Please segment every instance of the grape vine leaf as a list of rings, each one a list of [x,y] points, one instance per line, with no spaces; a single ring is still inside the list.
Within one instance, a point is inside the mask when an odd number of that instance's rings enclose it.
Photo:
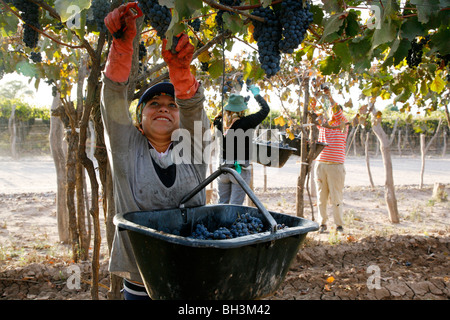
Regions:
[[[16,70],[18,73],[23,75],[27,77],[33,78],[36,74],[36,66],[32,64],[27,61],[19,61],[16,66]]]
[[[381,92],[380,97],[384,100],[389,100],[391,97],[391,93],[388,91],[383,89]]]
[[[244,67],[243,74],[244,80],[250,79],[254,81],[261,79],[262,79],[265,73],[263,69],[256,64],[255,61],[251,61],[245,60],[243,62]]]
[[[369,97],[372,96],[372,89],[373,88],[370,87],[366,88],[362,90],[362,94]]]
[[[355,10],[351,10],[345,20],[345,31],[347,36],[352,37],[356,36],[360,31],[360,27],[358,23],[358,15]]]
[[[3,37],[7,37],[11,36],[17,32],[17,25],[18,25],[17,21],[17,17],[11,14],[4,12],[2,12],[3,18],[0,22],[0,35]]]
[[[215,79],[222,75],[223,71],[223,61],[221,60],[215,60],[211,62],[211,63],[208,70],[209,74],[210,75],[212,79]]]
[[[202,1],[195,0],[189,1],[172,0],[167,0],[164,2],[168,7],[171,6],[175,9],[172,12],[172,19],[170,24],[166,33],[167,41],[168,39],[167,45],[171,47],[173,37],[184,31],[184,23],[182,23],[183,20],[191,18],[195,11],[202,7]]]
[[[324,30],[321,38],[318,43],[323,43],[323,42],[328,40],[327,38],[331,37],[334,33],[337,33],[343,24],[344,21],[343,16],[344,14],[341,12],[331,16],[330,18],[326,20]]]
[[[328,56],[328,57],[321,61],[320,64],[320,70],[323,75],[339,74],[341,59],[337,57],[333,56]]]
[[[243,23],[243,21],[238,15],[234,14],[230,14],[227,12],[225,12],[222,17],[224,22],[227,27],[228,28],[235,34],[239,33],[244,30]]]
[[[370,40],[367,36],[363,38],[356,38],[350,41],[348,45],[349,50],[354,63],[361,62],[366,59],[370,51],[371,45]]]
[[[399,9],[398,4],[393,0],[388,0],[372,5],[380,7],[379,12],[382,12],[381,17],[374,16],[376,19],[380,19],[380,23],[376,23],[377,26],[375,30],[373,35],[372,48],[373,49],[384,43],[388,43],[394,40],[397,34],[400,19],[396,18],[396,14]]]
[[[408,50],[410,49],[411,45],[410,41],[407,39],[401,39],[397,37],[392,44],[389,54],[386,58],[384,63],[383,64],[384,68],[385,67],[392,65],[396,66],[400,63],[406,58],[408,54]]]
[[[323,1],[323,7],[324,11],[331,13],[339,11],[341,9],[339,1]]]
[[[390,42],[394,40],[397,34],[397,25],[390,19],[386,19],[381,23],[381,27],[376,29],[373,35],[372,48],[373,49],[377,47],[382,44]]]
[[[340,58],[344,66],[352,63],[352,60],[349,48],[347,42],[339,42],[333,45],[333,52]]]
[[[272,0],[262,0],[262,6],[265,8],[271,4],[272,2]]]
[[[420,87],[420,92],[423,96],[427,95],[429,91],[428,89],[429,89],[427,84],[427,80],[423,80],[422,82],[421,80]]]
[[[445,55],[450,54],[450,43],[448,40],[450,37],[450,30],[447,26],[446,28],[441,28],[431,37],[431,41],[435,48],[441,55]]]
[[[439,12],[440,7],[439,4],[439,0],[410,0],[410,4],[416,5],[418,17],[418,20],[422,23],[428,23],[430,19],[435,13]]]
[[[414,16],[407,19],[406,18],[402,25],[400,29],[401,29],[400,34],[402,38],[407,39],[411,41],[416,37],[419,36],[424,35],[425,32],[424,27],[418,20],[418,16]]]
[[[283,117],[284,116],[280,116],[274,119],[274,121],[275,125],[284,126],[286,123]]]
[[[431,90],[439,94],[439,92],[440,94],[445,87],[445,83],[444,81],[440,76],[440,72],[438,72],[442,70],[439,70],[436,75],[434,79],[430,85],[430,90]]]
[[[181,19],[182,18],[190,18],[196,10],[198,10],[202,8],[202,1],[200,0],[191,0],[187,1],[183,0],[175,0],[174,8],[178,13]]]
[[[323,10],[318,6],[316,5],[311,5],[310,10],[311,13],[313,13],[313,22],[318,25],[322,25],[324,14]]]
[[[164,6],[166,6],[168,8],[174,8],[175,6],[175,0],[159,0],[159,5]]]
[[[286,133],[288,134],[288,138],[291,140],[294,140],[295,139],[295,135],[293,134],[289,128],[286,128]]]

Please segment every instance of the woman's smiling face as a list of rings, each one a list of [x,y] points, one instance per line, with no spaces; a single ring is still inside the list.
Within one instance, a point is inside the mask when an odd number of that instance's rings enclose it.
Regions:
[[[166,141],[170,144],[172,132],[179,127],[179,111],[174,98],[168,95],[159,95],[150,99],[146,104],[142,112],[142,122],[141,126],[146,137],[152,142],[162,142]]]

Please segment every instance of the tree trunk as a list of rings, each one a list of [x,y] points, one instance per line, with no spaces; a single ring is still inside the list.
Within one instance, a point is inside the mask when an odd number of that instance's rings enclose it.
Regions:
[[[380,149],[382,156],[385,169],[385,198],[389,214],[390,220],[393,223],[399,223],[399,217],[396,197],[395,194],[395,189],[393,177],[392,163],[390,150],[390,146],[388,137],[384,131],[379,123],[373,126],[373,130],[377,137],[380,144]]]
[[[447,143],[447,131],[445,130],[443,130],[443,142],[442,157],[445,157],[446,153]]]
[[[405,127],[405,139],[409,146],[411,152],[414,156],[414,149],[412,145],[411,140],[409,135],[408,124],[406,124]]]
[[[13,159],[18,159],[19,157],[17,145],[17,141],[18,139],[16,122],[15,117],[15,113],[16,105],[14,104],[13,103],[10,117],[8,121],[8,126],[10,134],[11,155]]]
[[[367,132],[366,135],[365,144],[364,142],[365,148],[365,152],[366,166],[368,171],[369,179],[372,188],[376,187],[374,185],[374,184],[371,173],[370,166],[370,162],[369,157],[370,159],[369,152],[369,142],[370,132]]]
[[[447,197],[447,193],[445,191],[445,184],[440,183],[435,181],[433,189],[432,198],[433,199],[440,202],[445,201],[446,201]]]
[[[85,200],[85,189],[84,191],[85,183],[85,176],[83,164],[80,160],[80,153],[81,153],[85,152],[86,146],[86,139],[82,140],[81,126],[85,124],[80,122],[80,129],[79,142],[77,154],[76,173],[76,188],[77,210],[78,230],[80,238],[80,250],[81,248],[80,256],[82,260],[88,260],[89,258],[90,237],[89,237],[86,225],[87,224]],[[82,121],[82,117],[84,108],[84,101],[83,91],[85,79],[87,75],[87,57],[82,56],[80,60],[77,85],[77,109],[76,109],[78,121]],[[81,152],[80,149],[84,149]]]
[[[347,138],[347,141],[351,141],[346,145],[346,157],[348,154],[353,144],[354,156],[358,155],[356,153],[356,147],[355,138],[359,129],[360,125],[355,126],[357,127],[352,127],[349,134]]]
[[[66,140],[68,144],[68,153],[66,163],[66,179],[67,187],[66,200],[67,208],[69,215],[69,225],[71,238],[72,250],[72,257],[75,262],[78,262],[80,248],[78,227],[77,220],[75,199],[76,177],[76,172],[77,158],[76,153],[78,142],[78,134],[73,130],[69,130],[66,135]]]
[[[59,240],[64,243],[70,243],[69,222],[69,217],[66,202],[66,166],[65,168],[67,153],[67,145],[63,142],[64,134],[64,125],[59,115],[57,115],[57,110],[61,108],[59,93],[54,98],[51,108],[50,129],[49,135],[50,149],[53,159],[55,165],[57,181],[56,209],[57,211],[57,220]]]
[[[375,151],[376,149],[375,156],[376,157],[377,157],[379,153],[380,147],[380,142],[378,138],[376,141],[376,146]]]
[[[90,239],[88,233],[86,212],[85,199],[85,189],[84,191],[85,183],[84,184],[85,178],[84,169],[81,163],[77,161],[75,170],[76,172],[76,194],[77,216],[78,228],[80,239],[80,248],[81,250],[80,255],[81,259],[85,261],[89,259],[89,253]]]
[[[101,66],[97,63],[92,65],[90,73],[87,80],[88,89],[82,116],[80,123],[80,138],[78,150],[78,155],[79,159],[85,168],[89,178],[91,187],[91,207],[89,212],[93,219],[94,241],[92,259],[91,263],[92,269],[92,279],[91,296],[93,300],[98,300],[99,266],[101,239],[101,235],[99,215],[99,185],[93,162],[86,154],[86,144],[88,133],[89,122],[92,117],[97,135],[103,135],[103,127],[101,123],[100,108],[100,98],[101,84],[99,80],[101,73]],[[101,53],[105,40],[105,33],[100,33],[96,54],[98,61],[100,61]],[[105,164],[98,162],[100,176],[106,171]],[[94,156],[98,149],[102,148],[106,154],[106,147],[97,145],[104,142],[96,137],[97,147]],[[107,183],[103,179],[102,183]],[[106,201],[105,196],[102,201]]]
[[[264,192],[267,192],[267,167],[265,166],[263,166],[263,175],[264,179],[263,188]]]
[[[103,190],[103,195],[106,199],[106,201],[103,208],[105,212],[106,218],[106,234],[109,251],[111,254],[112,245],[115,231],[115,227],[113,223],[113,218],[115,214],[115,210],[112,177],[111,172],[109,164],[107,166],[107,171],[105,177],[106,179]],[[121,299],[121,295],[120,291],[122,286],[122,278],[119,277],[113,274],[110,274],[110,289],[108,293],[108,300],[117,300]]]
[[[317,195],[317,191],[315,183],[315,176],[314,171],[315,161],[313,161],[311,162],[310,173],[310,190],[311,197],[316,197]]]
[[[428,151],[430,147],[433,142],[437,137],[439,132],[442,121],[442,118],[439,123],[435,133],[426,146],[425,139],[425,134],[421,133],[420,135],[420,139],[421,159],[421,164],[420,181],[419,188],[421,189],[423,186],[423,178],[425,167],[425,158]]]
[[[449,129],[450,127],[450,112],[449,112],[447,104],[444,105],[444,110],[447,122],[447,125]]]
[[[250,187],[253,192],[255,187],[254,184],[254,168],[253,164],[250,164],[251,168],[251,172]],[[253,202],[249,197],[248,195],[246,196],[247,200],[247,206],[256,207],[256,206]]]
[[[307,162],[307,138],[304,130],[301,136],[301,153],[300,151],[301,162],[299,175],[297,180],[296,197],[296,215],[299,217],[304,217],[304,199],[303,199],[305,184],[306,177],[309,170],[309,166]],[[302,119],[302,124],[306,124],[308,119],[307,115],[309,103],[309,77],[305,77],[307,78],[302,79],[302,83],[304,96],[303,112]]]

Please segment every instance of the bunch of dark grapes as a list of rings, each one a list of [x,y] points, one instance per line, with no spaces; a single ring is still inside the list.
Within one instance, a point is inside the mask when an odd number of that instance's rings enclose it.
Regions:
[[[188,24],[192,27],[194,31],[198,32],[200,29],[201,24],[201,20],[198,18],[196,18],[196,19],[188,21]]]
[[[139,45],[139,60],[143,60],[146,56],[147,54],[147,50],[144,42],[142,40]]]
[[[34,3],[29,1],[19,0],[13,0],[13,4],[21,13],[21,17],[25,23],[24,28],[23,40],[26,46],[30,48],[36,48],[39,36],[39,33],[30,26],[36,27],[34,28],[40,29],[39,16],[39,6]]]
[[[418,42],[414,39],[411,43],[411,47],[408,51],[408,54],[406,59],[409,67],[412,68],[416,67],[422,62],[423,50],[424,45],[428,43],[430,36],[428,35],[422,39]]]
[[[241,0],[219,0],[219,3],[222,5],[230,7],[234,6],[238,6],[241,4]],[[223,10],[219,10],[215,18],[216,24],[220,27],[218,28],[222,31],[223,22],[223,18],[222,17],[225,11]],[[235,14],[232,12],[228,11],[229,14]]]
[[[91,6],[88,13],[87,20],[87,24],[91,24],[96,26],[98,32],[106,32],[108,31],[105,25],[104,20],[110,11],[110,8],[111,4],[110,0],[92,0]]]
[[[282,39],[280,40],[279,47],[281,52],[291,54],[303,41],[307,30],[313,19],[313,14],[309,11],[310,7],[309,2],[304,8],[302,0],[286,0],[282,2],[280,10],[276,11],[278,18],[282,27]]]
[[[144,14],[149,21],[151,26],[157,31],[157,35],[162,39],[164,39],[172,18],[170,10],[165,6],[161,6],[157,0],[139,0],[139,6]]]
[[[263,70],[269,78],[277,73],[280,69],[280,60],[281,60],[279,47],[279,43],[281,39],[282,29],[279,21],[270,7],[263,8],[262,6],[253,10],[252,14],[265,19],[264,23],[253,19],[253,24],[255,28],[253,36],[257,43],[259,55],[259,61]]]
[[[263,224],[261,220],[261,219],[252,216],[248,213],[247,213],[237,219],[236,220],[233,224],[230,229],[234,237],[238,237],[247,235],[252,234],[258,233],[263,231]]]
[[[233,87],[233,82],[231,80],[227,80],[224,85],[223,88],[223,92],[226,93],[231,91]]]
[[[202,224],[197,224],[194,230],[190,236],[190,238],[205,240],[208,239],[212,239],[212,233]]]
[[[243,76],[244,75],[239,75],[236,80],[242,88],[243,84],[244,86]]]
[[[224,227],[220,227],[214,231],[210,231],[202,224],[198,223],[189,238],[205,240],[230,239],[239,237],[258,233],[263,232],[269,230],[265,230],[262,222],[259,218],[252,216],[248,213],[245,214],[237,218],[231,226],[230,228]],[[282,229],[287,226],[278,223],[277,228]]]
[[[60,22],[58,22],[55,27],[56,30],[62,30],[64,27],[64,25]]]
[[[450,54],[442,55],[439,52],[437,55],[438,60],[439,58],[440,60],[440,66],[443,68],[449,65],[450,59]],[[448,71],[446,77],[447,82],[449,82],[450,84],[450,71]]]
[[[42,62],[42,59],[41,52],[31,52],[30,55],[31,60],[36,63],[38,63]]]
[[[207,62],[201,62],[201,70],[205,72],[209,70],[209,63]]]
[[[148,68],[146,64],[145,64],[141,61],[139,61],[139,68],[138,70],[140,74],[143,74],[147,72]]]

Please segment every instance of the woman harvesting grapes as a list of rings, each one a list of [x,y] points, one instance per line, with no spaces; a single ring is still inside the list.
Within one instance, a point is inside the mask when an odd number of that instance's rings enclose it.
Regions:
[[[174,146],[178,142],[172,140],[172,135],[179,127],[191,133],[191,144],[204,142],[194,141],[194,122],[201,123],[203,132],[210,128],[210,123],[203,108],[204,96],[202,87],[189,70],[194,50],[193,46],[185,34],[180,37],[175,53],[166,48],[166,41],[163,42],[162,55],[168,66],[171,83],[160,83],[148,89],[140,98],[136,111],[138,131],[134,125],[128,112],[129,105],[127,101],[128,79],[131,69],[133,50],[133,40],[137,33],[135,20],[137,16],[124,5],[109,13],[104,23],[112,35],[122,29],[121,36],[113,39],[103,77],[103,88],[101,98],[101,108],[105,131],[105,137],[113,178],[115,206],[117,213],[166,209],[176,207],[183,196],[190,191],[204,179],[206,174],[206,163],[177,163],[173,161]],[[118,275],[124,278],[124,298],[129,299],[148,298],[137,267],[130,242],[126,233],[116,230],[109,265],[110,272]],[[197,206],[205,204],[205,194],[204,190],[186,203],[186,206]]]

